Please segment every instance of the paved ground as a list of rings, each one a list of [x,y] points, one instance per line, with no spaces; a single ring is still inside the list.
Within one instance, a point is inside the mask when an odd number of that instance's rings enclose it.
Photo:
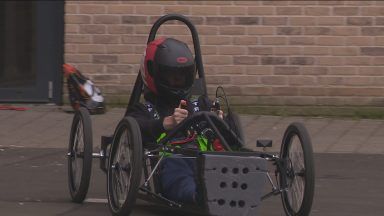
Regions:
[[[2,174],[0,178],[0,203],[1,215],[8,216],[99,216],[110,215],[106,200],[106,176],[98,167],[98,161],[94,160],[90,189],[85,203],[80,205],[71,202],[68,190],[67,181],[66,159],[65,155],[66,149],[62,148],[4,148],[0,153],[0,170]],[[311,215],[316,216],[359,216],[363,215],[376,216],[381,216],[384,209],[382,204],[384,187],[382,180],[384,176],[384,170],[382,166],[384,159],[383,155],[339,154],[315,154],[316,174],[316,192]],[[192,216],[162,208],[140,201],[134,208],[133,216]],[[265,201],[260,205],[260,216],[283,216],[283,212],[280,197],[276,196]]]
[[[308,130],[312,139],[313,148],[315,153],[345,153],[368,154],[384,154],[384,120],[361,120],[293,117],[265,116],[242,115],[241,118],[246,138],[246,142],[249,147],[254,147],[257,139],[272,139],[275,146],[268,151],[278,151],[284,131],[290,123],[296,121],[304,123]],[[63,148],[67,147],[70,128],[73,115],[69,107],[45,106],[29,106],[29,111],[0,110],[0,147],[5,146],[40,148]],[[118,122],[122,117],[124,113],[124,109],[110,109],[105,115],[93,115],[92,118],[94,147],[100,146],[100,139],[101,135],[105,135],[112,134]]]
[[[93,173],[87,202],[82,205],[70,203],[67,187],[67,171],[65,154],[67,150],[69,132],[73,114],[69,112],[70,108],[45,105],[37,106],[27,105],[29,111],[22,111],[0,110],[0,203],[1,215],[20,216],[46,216],[55,215],[65,216],[80,215],[111,215],[105,202],[105,176],[98,167],[97,160],[94,160]],[[268,151],[278,151],[284,130],[293,121],[303,122],[307,127],[311,137],[315,153],[316,173],[316,189],[315,200],[311,215],[336,216],[382,215],[384,207],[381,203],[384,199],[382,179],[384,179],[384,169],[382,165],[384,161],[384,120],[356,120],[315,118],[261,116],[241,116],[246,136],[246,144],[251,147],[255,146],[255,140],[259,138],[270,138],[274,140],[274,147]],[[100,136],[113,133],[115,127],[124,113],[124,109],[110,109],[107,114],[92,116],[95,148],[100,144]],[[133,215],[185,215],[141,202],[135,208]],[[275,197],[264,202],[261,208],[261,215],[267,215],[276,216],[283,215],[279,197]]]

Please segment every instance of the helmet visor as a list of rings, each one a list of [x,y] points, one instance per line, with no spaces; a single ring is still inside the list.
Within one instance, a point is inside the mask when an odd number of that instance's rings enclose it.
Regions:
[[[171,89],[189,89],[193,84],[195,77],[195,67],[193,63],[192,65],[180,67],[171,67],[164,65],[159,65],[159,71],[157,79],[160,85],[165,86],[166,86]]]

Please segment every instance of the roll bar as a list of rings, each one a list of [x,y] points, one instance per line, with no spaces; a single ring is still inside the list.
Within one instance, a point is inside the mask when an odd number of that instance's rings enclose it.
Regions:
[[[198,80],[199,84],[197,85],[202,88],[204,95],[207,95],[207,90],[205,81],[205,77],[202,59],[199,39],[197,31],[195,27],[191,21],[186,17],[182,15],[178,14],[168,14],[161,17],[154,23],[152,27],[148,38],[147,43],[148,44],[155,39],[157,32],[161,25],[168,21],[177,20],[182,22],[187,25],[190,31],[192,36],[195,54],[195,59],[196,67],[198,74],[199,78],[195,82]],[[133,90],[129,101],[128,106],[129,107],[138,102],[139,102],[141,94],[143,90],[143,82],[141,78],[140,71],[137,77]]]

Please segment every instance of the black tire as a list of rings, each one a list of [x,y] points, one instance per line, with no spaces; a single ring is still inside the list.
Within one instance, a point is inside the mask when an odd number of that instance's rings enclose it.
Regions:
[[[113,215],[120,216],[128,216],[131,212],[135,203],[137,193],[140,185],[143,165],[143,154],[141,134],[140,129],[135,119],[131,117],[126,117],[120,121],[115,131],[108,164],[107,179],[107,185],[108,201],[110,209]]]
[[[225,118],[225,120],[231,129],[241,140],[244,144],[245,139],[243,130],[239,115],[238,114],[233,112],[229,112]]]
[[[308,133],[303,124],[295,122],[289,125],[285,132],[282,142],[280,157],[285,163],[283,171],[279,173],[280,186],[284,189],[281,195],[285,213],[289,216],[307,216],[310,214],[314,193],[314,189],[315,175],[313,153],[311,141]]]
[[[92,167],[92,153],[93,149],[92,136],[92,129],[90,115],[87,109],[81,107],[75,114],[73,119],[71,128],[69,145],[68,154],[68,177],[69,189],[71,197],[73,202],[80,203],[84,200],[87,194],[89,186]]]

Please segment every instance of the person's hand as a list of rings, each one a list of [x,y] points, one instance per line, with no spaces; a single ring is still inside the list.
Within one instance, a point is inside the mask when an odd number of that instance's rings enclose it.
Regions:
[[[216,110],[216,112],[219,118],[223,119],[223,114],[224,114],[222,110]]]
[[[213,105],[211,109],[211,111],[216,113],[217,114],[219,118],[223,119],[223,114],[224,114],[222,110],[220,109],[220,105],[218,99],[216,99],[213,103]]]
[[[164,129],[169,130],[173,128],[182,121],[188,116],[188,110],[186,109],[186,105],[187,105],[185,100],[181,100],[179,105],[176,109],[175,107],[174,113],[170,116],[165,117],[163,121],[163,125]]]

